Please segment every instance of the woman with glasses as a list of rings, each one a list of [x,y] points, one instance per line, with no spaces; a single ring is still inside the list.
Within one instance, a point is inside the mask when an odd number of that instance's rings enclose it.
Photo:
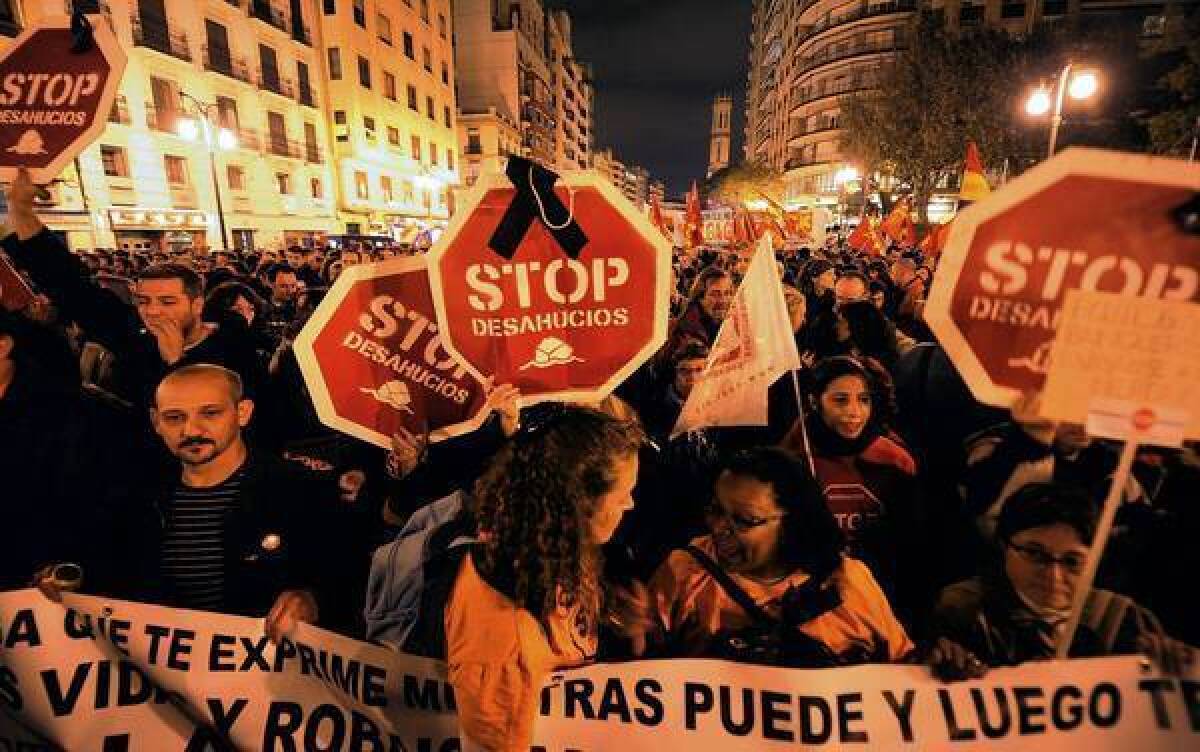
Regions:
[[[1070,612],[1080,576],[1084,570],[1099,512],[1089,496],[1071,487],[1049,483],[1028,484],[1005,501],[996,525],[997,556],[992,569],[983,576],[953,585],[943,590],[935,611],[933,635],[937,640],[927,660],[942,679],[978,678],[991,666],[1012,666],[1028,661],[1052,658]],[[1123,595],[1093,587],[1068,653],[1072,658],[1146,652],[1164,669],[1177,672],[1191,661],[1191,648],[1165,637],[1156,616]]]
[[[759,448],[741,452],[721,463],[708,513],[709,535],[696,539],[687,549],[673,552],[652,578],[649,588],[651,618],[658,632],[649,639],[659,652],[668,656],[711,657],[789,667],[814,667],[901,660],[911,652],[913,646],[867,566],[842,554],[843,537],[811,478],[793,458],[778,448]]]

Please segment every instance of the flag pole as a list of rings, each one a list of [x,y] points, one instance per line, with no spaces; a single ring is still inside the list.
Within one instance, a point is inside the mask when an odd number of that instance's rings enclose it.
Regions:
[[[799,383],[796,369],[792,369],[790,372],[797,404],[802,440],[809,469],[814,481],[818,480],[815,468],[815,463],[806,425],[806,414],[803,403],[803,396]]]
[[[1126,439],[1090,548],[1084,570],[1077,581],[1070,616],[1056,647],[1056,657],[1063,660],[1067,657],[1089,596],[1119,506],[1129,480],[1139,445],[1137,439],[1131,436]]]

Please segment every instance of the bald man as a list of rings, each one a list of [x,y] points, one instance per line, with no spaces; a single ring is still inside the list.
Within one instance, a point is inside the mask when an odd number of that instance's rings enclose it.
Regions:
[[[171,372],[158,386],[151,415],[156,432],[180,463],[180,473],[159,498],[163,524],[159,567],[167,604],[180,607],[254,616],[267,615],[267,633],[274,639],[289,632],[296,621],[315,622],[318,614],[314,588],[317,534],[323,529],[322,517],[336,498],[336,491],[327,483],[306,473],[300,466],[249,451],[242,435],[253,414],[254,404],[243,396],[241,378],[234,372],[217,365],[195,364]]]

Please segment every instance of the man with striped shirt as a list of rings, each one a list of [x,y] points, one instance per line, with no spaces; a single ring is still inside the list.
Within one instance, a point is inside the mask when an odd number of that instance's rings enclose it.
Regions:
[[[294,481],[295,469],[249,451],[241,433],[251,419],[254,404],[242,396],[241,380],[236,373],[217,365],[188,365],[169,374],[157,388],[152,416],[156,431],[181,464],[181,475],[159,502],[163,521],[159,569],[167,603],[178,607],[257,616],[266,613],[267,633],[275,638],[290,631],[296,621],[316,622],[317,606],[312,588],[315,532],[319,530],[323,499],[313,499],[313,485]]]

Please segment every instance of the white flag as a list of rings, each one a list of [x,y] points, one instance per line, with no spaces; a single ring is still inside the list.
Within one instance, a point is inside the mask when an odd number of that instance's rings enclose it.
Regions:
[[[768,421],[767,392],[778,377],[801,366],[773,250],[767,235],[760,242],[731,307],[721,326],[702,375],[687,398],[671,436],[707,426],[733,426],[766,425]]]

